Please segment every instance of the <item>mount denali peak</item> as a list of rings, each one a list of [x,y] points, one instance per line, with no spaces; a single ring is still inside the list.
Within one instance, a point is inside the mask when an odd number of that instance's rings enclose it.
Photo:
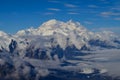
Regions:
[[[61,21],[58,21],[54,19],[53,19],[51,20],[50,20],[44,23],[39,27],[36,29],[32,28],[24,30],[18,31],[17,34],[20,35],[41,35],[42,34],[46,36],[49,35],[53,35],[53,33],[62,33],[66,34],[71,31],[75,31],[73,30],[78,31],[84,31],[88,30],[86,29],[81,25],[79,24],[81,23],[76,22],[72,22],[74,21],[70,20],[67,22],[66,23]]]
[[[67,28],[72,30],[73,29],[77,28],[79,26],[80,28],[80,24],[76,23],[78,22],[72,22],[74,21],[70,20],[67,22],[58,21],[54,19],[50,20],[42,24],[39,28],[42,28],[40,27],[51,29],[49,28],[53,29],[51,28],[55,29],[53,28],[58,29],[56,28],[66,29],[64,28],[68,29]]]

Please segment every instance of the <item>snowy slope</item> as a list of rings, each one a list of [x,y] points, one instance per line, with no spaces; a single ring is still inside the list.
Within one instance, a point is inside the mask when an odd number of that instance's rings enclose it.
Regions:
[[[9,50],[8,47],[8,46],[10,42],[12,37],[6,33],[2,31],[0,31],[0,51],[1,49],[5,49]]]

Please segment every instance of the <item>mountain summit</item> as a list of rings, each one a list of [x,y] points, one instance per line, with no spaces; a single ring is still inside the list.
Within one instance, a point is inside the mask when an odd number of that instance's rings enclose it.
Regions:
[[[19,31],[18,30],[17,35],[24,35],[22,36],[29,35],[45,35],[43,36],[53,35],[53,33],[61,33],[65,35],[68,35],[68,33],[75,30],[82,31],[86,31],[86,29],[81,26],[80,23],[76,22],[74,22],[71,20],[65,23],[65,22],[54,20],[56,19],[51,19],[53,20],[50,20],[44,23],[38,28],[36,29],[32,28],[24,30]]]

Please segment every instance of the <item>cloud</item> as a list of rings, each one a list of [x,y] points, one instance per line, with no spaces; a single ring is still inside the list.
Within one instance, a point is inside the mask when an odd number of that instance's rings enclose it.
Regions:
[[[115,20],[120,20],[120,17],[116,18],[113,19]]]
[[[75,8],[79,6],[72,4],[64,4],[64,6],[71,8]]]
[[[108,17],[113,13],[109,12],[102,12],[99,14],[103,17]]]
[[[117,34],[120,34],[120,26],[115,26],[113,27],[103,27],[99,28],[95,28],[91,31],[111,31]]]
[[[60,9],[54,8],[47,8],[47,10],[56,11],[60,11]]]
[[[104,17],[116,16],[120,16],[120,13],[118,12],[101,12],[100,15]]]
[[[114,32],[114,33],[119,35],[120,33],[120,26],[118,27],[113,27],[103,28],[105,27],[98,29],[101,31],[110,31]]]
[[[120,7],[113,7],[115,8],[111,8],[111,10],[115,10],[120,11]]]
[[[55,14],[51,12],[48,12],[44,13],[44,15],[51,15]]]
[[[89,8],[98,8],[98,6],[96,5],[88,5]]]
[[[99,72],[102,72],[102,70],[105,70],[105,73],[107,71],[106,75],[107,73],[108,75],[113,77],[114,78],[118,76],[120,76],[120,69],[119,68],[120,64],[119,59],[120,53],[119,55],[120,51],[119,49],[110,49],[106,50],[102,50],[90,51],[87,53],[93,53],[95,54],[86,55],[81,57],[79,57],[83,59],[83,61],[87,61],[87,64],[89,61],[90,65],[87,65],[87,67],[92,66],[90,67],[94,69],[95,68],[101,71]],[[115,66],[116,65],[118,66]]]
[[[90,24],[88,25],[93,24],[92,22],[88,21],[84,21],[85,24]]]
[[[54,0],[50,0],[47,2],[56,3],[60,3],[60,1]]]
[[[67,10],[65,11],[70,12],[79,13],[82,12],[80,13],[86,12],[88,11],[83,9],[77,8],[67,8]]]
[[[111,2],[108,0],[100,0],[101,2],[105,4],[109,4]]]
[[[99,1],[103,1],[103,2],[107,0],[101,0]]]
[[[68,14],[75,15],[80,13],[74,12],[68,12]]]

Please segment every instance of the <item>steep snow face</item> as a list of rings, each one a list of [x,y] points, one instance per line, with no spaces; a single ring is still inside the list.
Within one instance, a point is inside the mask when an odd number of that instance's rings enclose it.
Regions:
[[[0,36],[6,36],[8,34],[2,31],[0,31]]]
[[[0,31],[0,47],[1,51],[3,49],[9,50],[8,47],[10,42],[11,36],[6,33],[2,31]]]
[[[54,20],[50,20],[50,21],[43,23],[38,29],[39,33],[40,31],[42,35],[45,36],[54,35],[52,34],[58,33],[62,34],[66,36],[68,36],[71,31],[73,32],[73,31],[77,32],[78,31],[86,31],[86,29],[82,27],[79,23],[72,22],[71,20],[65,23],[60,21]]]

